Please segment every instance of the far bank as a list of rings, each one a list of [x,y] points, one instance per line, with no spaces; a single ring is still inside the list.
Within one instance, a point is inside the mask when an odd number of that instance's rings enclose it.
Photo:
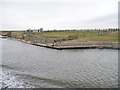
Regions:
[[[66,31],[51,31],[35,32],[19,31],[4,31],[3,30],[2,35],[6,36],[5,35],[11,38],[14,38],[23,42],[29,43],[34,45],[41,46],[49,48],[58,49],[60,50],[65,49],[89,49],[93,48],[108,49],[120,49],[119,44],[119,31],[118,29],[108,30],[110,29],[106,30],[108,29],[104,30],[84,30],[76,31],[78,30],[68,31],[70,30]]]

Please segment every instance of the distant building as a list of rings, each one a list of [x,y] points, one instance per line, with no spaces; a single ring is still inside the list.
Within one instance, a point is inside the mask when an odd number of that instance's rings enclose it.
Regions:
[[[41,29],[27,29],[27,32],[43,32],[43,28],[39,28]]]

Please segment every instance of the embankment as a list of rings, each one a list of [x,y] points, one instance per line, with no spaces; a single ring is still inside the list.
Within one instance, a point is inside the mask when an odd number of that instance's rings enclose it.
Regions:
[[[119,43],[115,42],[81,42],[79,43],[75,42],[73,46],[70,42],[69,43],[68,41],[66,46],[66,42],[63,42],[59,44],[59,43],[54,44],[54,45],[50,43],[48,44],[49,43],[45,44],[36,43],[32,42],[18,39],[19,41],[29,44],[37,46],[45,47],[48,48],[60,50],[73,49],[113,49],[120,50],[120,46]]]

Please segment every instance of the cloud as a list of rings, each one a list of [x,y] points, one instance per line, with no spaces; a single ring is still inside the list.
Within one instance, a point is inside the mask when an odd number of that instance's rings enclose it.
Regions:
[[[0,29],[15,29],[13,28],[19,29],[34,28],[38,28],[42,27],[46,29],[67,29],[76,28],[74,29],[81,28],[89,28],[93,27],[97,28],[98,27],[100,28],[117,27],[116,20],[117,22],[117,10],[118,0],[76,0],[34,0],[2,0],[0,6],[1,4],[2,10],[1,14],[2,20],[2,26],[0,26]]]
[[[99,28],[103,26],[104,24],[104,27],[102,28],[109,27],[107,28],[114,27],[118,27],[118,13],[115,13],[111,14],[109,16],[109,14],[101,17],[93,18],[89,20],[84,21],[83,23],[86,23],[90,25],[94,28],[98,28],[97,27]]]

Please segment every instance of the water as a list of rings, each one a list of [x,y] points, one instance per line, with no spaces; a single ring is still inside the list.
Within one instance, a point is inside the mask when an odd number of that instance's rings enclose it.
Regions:
[[[117,88],[118,86],[118,50],[112,50],[104,49],[102,50],[98,49],[78,50],[80,49],[74,50],[58,50],[50,49],[42,47],[35,46],[24,43],[14,40],[6,39],[2,39],[2,87],[16,88],[14,87],[24,88],[28,87],[32,88],[36,87],[37,88],[67,88],[65,87],[74,88]]]

